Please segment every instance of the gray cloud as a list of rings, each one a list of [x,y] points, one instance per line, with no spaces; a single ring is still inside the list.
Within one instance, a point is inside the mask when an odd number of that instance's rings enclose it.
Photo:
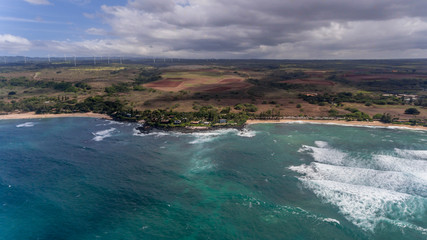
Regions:
[[[99,52],[99,54],[124,54],[140,56],[244,58],[363,58],[426,57],[427,47],[424,40],[427,36],[427,1],[421,0],[362,0],[354,1],[332,0],[263,0],[129,0],[125,6],[102,6],[99,14],[108,26],[108,32],[98,28],[88,28],[85,33],[100,35],[100,39],[80,42],[52,43],[58,51],[66,51],[68,45],[71,51],[82,51]]]
[[[215,1],[203,0],[176,1],[170,0],[132,0],[125,6],[103,6],[102,9],[107,16],[106,20],[112,28],[115,35],[123,39],[131,38],[139,44],[152,46],[172,51],[204,52],[208,54],[221,52],[226,57],[230,55],[243,57],[252,56],[258,51],[259,57],[295,57],[293,49],[299,49],[308,57],[318,57],[316,53],[325,53],[324,49],[331,51],[325,58],[336,57],[346,52],[351,52],[356,49],[362,50],[391,51],[403,48],[410,49],[420,48],[425,50],[425,44],[417,39],[425,37],[426,15],[421,9],[427,9],[427,1],[379,0],[375,1],[367,0],[352,1],[332,0],[323,1],[313,0],[294,1],[290,0],[236,0],[232,1],[220,0]],[[277,50],[281,49],[285,45],[288,50],[278,55]]]

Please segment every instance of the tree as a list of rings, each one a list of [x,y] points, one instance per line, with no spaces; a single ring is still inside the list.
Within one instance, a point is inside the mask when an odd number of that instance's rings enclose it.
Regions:
[[[405,110],[405,114],[419,115],[420,113],[420,111],[418,109],[414,108],[409,108]]]
[[[384,123],[392,123],[393,120],[390,114],[388,113],[384,113],[381,118],[380,121]]]

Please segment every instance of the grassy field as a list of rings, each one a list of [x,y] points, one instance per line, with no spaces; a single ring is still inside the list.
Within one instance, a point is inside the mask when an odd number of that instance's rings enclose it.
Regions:
[[[346,108],[355,108],[371,116],[378,114],[389,113],[396,118],[404,120],[415,119],[427,119],[426,101],[427,93],[427,60],[329,61],[310,61],[236,60],[221,60],[208,62],[195,60],[187,60],[175,63],[153,64],[142,63],[86,65],[82,64],[76,67],[70,64],[17,64],[0,66],[0,102],[11,104],[31,98],[50,97],[60,99],[72,99],[78,103],[91,96],[102,96],[107,100],[123,102],[128,107],[139,110],[172,109],[179,111],[194,111],[195,106],[213,106],[219,109],[230,107],[232,111],[239,111],[232,108],[239,103],[250,103],[257,107],[255,114],[271,111],[279,112],[283,116],[306,116],[311,117],[320,116],[325,117],[330,115],[331,109],[343,115],[349,112]],[[347,91],[354,95],[361,94],[374,100],[366,102],[343,102],[339,104],[332,102],[326,102],[311,104],[301,98],[301,94],[336,94]],[[383,94],[400,95],[399,98],[406,98],[401,94],[416,95],[413,100],[394,103],[376,104],[377,100],[383,98]],[[404,114],[405,109],[415,106],[420,112],[419,116]],[[61,84],[69,88],[63,89]],[[154,79],[149,76],[159,76]],[[114,87],[109,91],[105,90]]]

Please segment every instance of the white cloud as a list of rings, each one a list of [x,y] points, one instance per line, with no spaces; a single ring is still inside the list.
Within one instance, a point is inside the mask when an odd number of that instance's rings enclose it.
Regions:
[[[118,6],[103,5],[100,12],[82,14],[88,18],[101,18],[108,26],[109,31],[99,28],[90,28],[85,30],[86,34],[99,36],[97,40],[91,40],[72,42],[68,41],[62,42],[55,41],[37,42],[37,48],[69,53],[106,55],[155,56],[201,58],[205,57],[226,58],[386,58],[422,56],[426,57],[427,44],[424,40],[427,36],[427,18],[424,11],[427,7],[427,1],[423,0],[365,0],[353,1],[331,0],[266,0],[262,1],[254,0],[128,0],[126,5]],[[48,0],[27,0],[30,1],[43,2]],[[82,2],[87,0],[67,0]]]
[[[107,35],[107,31],[103,29],[97,28],[90,28],[86,30],[86,34],[87,33],[91,35]]]
[[[15,53],[22,52],[26,51],[30,49],[32,45],[30,41],[28,39],[8,34],[0,34],[0,51],[10,53]]]
[[[47,0],[23,0],[26,2],[31,3],[29,4],[40,5],[50,5],[51,3]]]

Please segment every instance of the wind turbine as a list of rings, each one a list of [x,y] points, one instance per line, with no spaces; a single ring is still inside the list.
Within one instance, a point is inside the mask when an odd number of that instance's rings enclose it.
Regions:
[[[74,54],[74,64],[76,68],[76,56]]]
[[[96,65],[96,57],[94,55],[93,59],[94,61],[94,65]]]
[[[51,63],[50,54],[48,54],[48,62]]]
[[[110,63],[110,56],[108,56],[108,66]]]
[[[120,57],[120,64],[122,64],[122,57]]]
[[[66,64],[67,61],[65,53],[64,56],[64,61]]]

